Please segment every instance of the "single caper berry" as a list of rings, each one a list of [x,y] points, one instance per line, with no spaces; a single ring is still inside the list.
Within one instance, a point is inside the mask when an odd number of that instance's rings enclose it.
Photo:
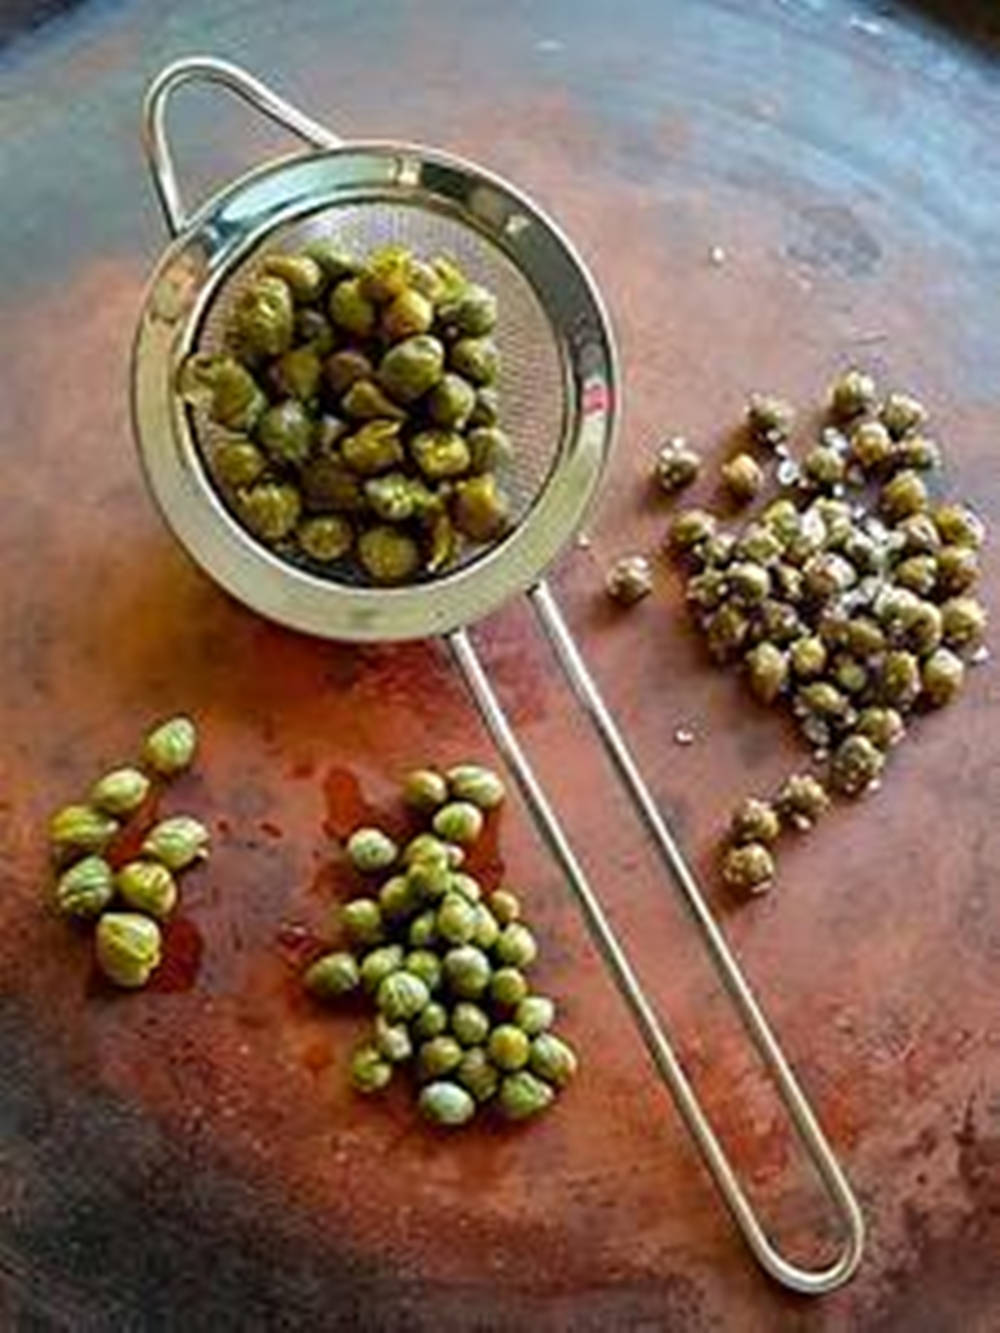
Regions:
[[[476,999],[484,993],[488,987],[492,971],[489,960],[483,951],[472,945],[464,945],[451,949],[445,954],[444,961],[445,979],[452,992],[457,998]]]
[[[826,719],[842,717],[848,709],[847,701],[841,690],[827,680],[806,683],[798,692],[797,699],[804,711]]]
[[[476,918],[475,930],[471,942],[483,950],[490,950],[496,942],[500,932],[500,926],[491,911],[481,903],[477,903],[475,908]]]
[[[835,684],[846,694],[852,696],[860,695],[866,688],[869,678],[869,674],[864,664],[854,657],[848,654],[842,654],[835,659],[832,665],[832,678]]]
[[[949,545],[978,549],[982,546],[985,539],[985,527],[981,519],[970,509],[962,504],[953,503],[939,506],[933,513],[933,518],[942,541]]]
[[[462,1057],[462,1047],[453,1035],[443,1034],[423,1043],[417,1053],[417,1076],[424,1081],[435,1079],[449,1073],[457,1067]]]
[[[394,875],[379,888],[378,900],[381,913],[384,920],[392,924],[401,922],[413,914],[419,905],[418,896],[406,875]]]
[[[314,560],[326,564],[343,558],[352,548],[354,537],[353,529],[349,520],[342,516],[331,514],[306,518],[299,524],[296,534],[299,545],[305,554]]]
[[[829,808],[830,800],[825,788],[819,780],[810,774],[793,774],[784,782],[777,795],[775,804],[782,818],[801,831],[809,830]]]
[[[142,853],[161,862],[172,871],[178,871],[208,857],[209,832],[201,822],[189,816],[179,815],[161,821],[152,828],[142,844]]]
[[[688,580],[685,592],[686,600],[693,606],[701,610],[710,611],[717,609],[724,601],[728,593],[728,587],[725,571],[717,568],[706,568]]]
[[[739,559],[750,561],[763,566],[770,566],[779,560],[783,552],[782,543],[770,528],[762,523],[754,522],[746,527],[735,542],[734,553]]]
[[[942,466],[942,455],[940,447],[934,439],[921,435],[912,435],[899,441],[894,450],[893,461],[896,466],[923,471],[938,469]]]
[[[256,430],[258,441],[274,463],[281,465],[297,465],[305,462],[311,450],[313,439],[313,422],[305,406],[295,398],[289,398],[265,410],[258,422]]]
[[[962,593],[972,587],[979,577],[979,564],[976,551],[968,547],[952,545],[946,545],[941,547],[937,554],[938,591],[946,596]]]
[[[661,447],[658,452],[655,467],[655,476],[660,489],[668,494],[672,494],[691,484],[697,477],[701,467],[700,455],[688,446],[687,440],[681,436],[670,437]]]
[[[89,805],[73,804],[62,808],[53,815],[49,823],[49,836],[54,855],[59,860],[64,860],[77,853],[102,853],[114,838],[119,826],[116,819]]]
[[[550,1028],[554,1022],[556,1009],[553,1001],[547,997],[536,995],[527,995],[517,1005],[514,1016],[514,1022],[531,1038]]]
[[[405,865],[410,866],[416,862],[423,860],[435,862],[443,866],[448,866],[450,862],[446,843],[432,834],[428,833],[422,833],[415,836],[404,848],[402,859]]]
[[[495,296],[485,288],[475,283],[469,283],[455,299],[441,303],[438,310],[438,317],[446,328],[447,336],[466,335],[478,337],[489,333],[494,327],[497,317],[497,301]]]
[[[444,1005],[438,1002],[431,1000],[412,1022],[412,1030],[414,1037],[425,1041],[441,1035],[446,1031],[449,1021],[448,1012]]]
[[[830,781],[835,790],[850,796],[856,796],[868,789],[881,773],[885,760],[882,751],[866,736],[855,733],[843,740],[833,754],[830,769]]]
[[[421,1090],[418,1102],[418,1106],[423,1116],[432,1123],[439,1126],[451,1128],[466,1124],[475,1114],[475,1101],[466,1089],[451,1081],[439,1080],[428,1084]]]
[[[367,897],[359,897],[348,902],[341,908],[340,918],[351,939],[361,945],[377,945],[384,939],[384,926],[379,905],[374,899]]]
[[[480,1006],[468,1001],[462,1001],[455,1005],[451,1015],[451,1029],[456,1040],[463,1046],[478,1046],[487,1040],[491,1026],[489,1016]]]
[[[739,452],[720,467],[722,481],[733,500],[740,505],[746,505],[755,498],[763,487],[764,479],[763,471],[757,461],[748,452]]]
[[[823,641],[818,635],[808,635],[795,640],[789,648],[789,658],[792,669],[799,679],[811,679],[820,675],[826,666],[827,650]]]
[[[609,568],[605,578],[605,589],[611,599],[623,606],[631,606],[653,591],[653,574],[651,565],[647,558],[641,555],[629,555],[618,558]]]
[[[355,831],[348,840],[346,846],[347,855],[356,869],[365,873],[375,873],[388,869],[396,862],[398,855],[398,848],[395,842],[382,830],[372,827],[363,827]]]
[[[849,420],[875,407],[877,392],[874,379],[867,373],[853,367],[838,377],[831,387],[829,404],[831,415],[838,420]]]
[[[189,767],[193,760],[197,749],[198,739],[196,727],[190,717],[179,715],[165,721],[148,734],[143,743],[142,756],[145,763],[160,775],[169,777]]]
[[[523,974],[518,968],[510,966],[502,966],[494,972],[490,984],[490,996],[495,1003],[507,1007],[514,1007],[528,995],[528,984]]]
[[[763,893],[771,887],[775,871],[774,859],[769,849],[759,842],[750,842],[730,848],[725,852],[722,863],[722,879],[727,886],[741,892],[754,894]]]
[[[149,779],[139,770],[129,767],[109,771],[93,785],[89,794],[89,803],[109,814],[118,816],[131,814],[143,803],[150,789]]]
[[[499,420],[500,410],[500,402],[499,395],[495,388],[487,385],[477,387],[475,394],[475,403],[467,424],[472,428],[495,426]]]
[[[699,545],[696,552],[697,557],[703,565],[720,571],[727,567],[733,556],[736,545],[736,539],[733,534],[720,531],[716,531]]]
[[[537,956],[537,944],[530,930],[519,922],[512,922],[504,927],[494,947],[497,959],[502,964],[520,968],[525,968],[531,965]]]
[[[327,954],[313,962],[304,974],[303,983],[306,990],[317,998],[325,1000],[338,998],[358,988],[361,978],[357,963],[352,954],[341,951]]]
[[[294,485],[283,483],[262,482],[239,491],[236,497],[236,506],[245,525],[253,534],[266,543],[276,543],[289,536],[294,530],[301,515],[302,497]]]
[[[746,655],[746,662],[750,687],[757,698],[768,704],[772,703],[785,688],[788,680],[789,670],[788,656],[782,650],[772,643],[765,641],[752,648]]]
[[[110,865],[101,856],[89,855],[75,863],[60,876],[55,891],[55,900],[58,911],[64,915],[81,918],[96,918],[110,903],[114,895],[114,877]]]
[[[964,682],[965,668],[961,658],[948,647],[939,647],[928,656],[922,665],[921,671],[923,696],[931,706],[937,707],[947,704],[959,693]]]
[[[411,895],[416,902],[436,902],[445,896],[452,886],[452,874],[447,865],[437,860],[422,859],[412,862],[406,872],[406,878],[411,890]]]
[[[161,960],[161,933],[156,923],[147,916],[131,912],[107,912],[98,921],[95,939],[97,964],[106,977],[120,987],[132,989],[144,986]]]
[[[845,459],[839,451],[824,444],[817,444],[807,451],[802,461],[802,473],[814,486],[822,488],[831,488],[843,483],[846,467]]]
[[[845,591],[857,581],[857,573],[853,566],[841,556],[832,552],[823,552],[810,558],[803,567],[804,588],[808,596],[817,601],[824,601]]]
[[[401,968],[403,964],[404,952],[401,946],[396,943],[377,947],[366,954],[360,965],[360,975],[364,989],[369,993],[375,993],[383,980]]]
[[[422,812],[433,812],[446,802],[448,795],[448,784],[444,776],[435,770],[425,769],[417,769],[408,774],[403,782],[403,799],[408,806]]]
[[[900,742],[905,737],[905,725],[899,712],[892,707],[875,705],[865,708],[859,713],[855,726],[856,733],[865,736],[882,751],[886,751]]]
[[[325,273],[316,260],[307,254],[275,253],[266,257],[262,266],[265,273],[271,274],[283,279],[290,289],[295,300],[303,305],[316,300],[320,296],[325,285]]]
[[[443,940],[456,944],[466,944],[471,941],[475,932],[476,920],[475,907],[461,894],[449,892],[442,901],[437,911],[435,923],[437,932]]]
[[[372,379],[358,379],[351,386],[341,400],[341,409],[346,416],[359,421],[387,420],[404,421],[407,413],[391,400],[386,394]]]
[[[267,461],[261,450],[249,440],[227,440],[217,444],[212,453],[212,463],[214,472],[217,478],[223,485],[235,488],[249,486],[259,479],[267,467]]]
[[[459,894],[472,904],[478,904],[482,897],[482,891],[478,882],[473,876],[460,871],[451,873],[450,882],[450,887],[453,892]]]
[[[434,318],[434,307],[427,297],[412,288],[407,288],[394,297],[383,312],[381,325],[383,333],[389,342],[394,343],[418,334],[427,333],[431,328]]]
[[[412,537],[387,525],[378,525],[365,531],[358,541],[358,554],[363,568],[376,583],[391,584],[403,582],[418,570],[420,562],[419,547]]]
[[[166,919],[174,909],[177,899],[177,887],[171,872],[165,865],[152,861],[134,860],[121,867],[115,877],[115,884],[119,893],[129,907],[159,919]]]
[[[449,791],[454,800],[470,802],[483,810],[494,809],[502,803],[505,797],[504,784],[498,775],[491,770],[480,765],[464,764],[449,769],[446,775]]]
[[[669,540],[675,549],[686,552],[692,550],[701,543],[712,537],[716,530],[717,521],[713,515],[702,509],[693,508],[676,515],[670,527]]]
[[[785,400],[772,394],[752,393],[748,400],[746,412],[747,425],[753,438],[760,443],[772,447],[779,445],[788,439],[793,429],[795,418],[794,408]]]
[[[708,618],[705,626],[708,646],[712,655],[717,661],[724,662],[731,659],[738,651],[746,639],[749,631],[749,620],[734,603],[726,602]]]
[[[512,1072],[523,1067],[528,1063],[531,1047],[528,1037],[521,1028],[509,1023],[503,1023],[494,1028],[490,1033],[486,1048],[488,1056],[494,1065],[503,1070]]]
[[[374,331],[377,319],[377,311],[375,305],[364,293],[358,278],[347,278],[337,283],[330,295],[328,307],[330,317],[334,324],[360,338],[366,338]]]
[[[434,424],[446,428],[461,430],[467,425],[476,405],[476,392],[472,385],[460,376],[447,371],[429,394],[427,402],[428,413]]]
[[[442,976],[442,965],[436,953],[426,948],[417,948],[408,953],[404,961],[404,969],[420,978],[432,993],[440,987]]]
[[[321,353],[313,345],[302,345],[287,351],[274,365],[271,371],[271,378],[278,392],[286,398],[314,407],[318,396],[323,372]]]
[[[909,468],[897,473],[882,489],[880,499],[880,506],[882,510],[891,521],[897,521],[910,515],[926,510],[928,506],[928,494],[926,485],[918,473]]]
[[[908,711],[913,705],[919,695],[921,686],[918,660],[912,653],[902,650],[895,650],[887,653],[882,661],[878,675],[878,694],[881,701],[894,706],[902,712]]]
[[[508,1119],[519,1121],[540,1113],[549,1107],[555,1098],[555,1093],[551,1086],[527,1070],[522,1069],[503,1078],[499,1094],[499,1104],[503,1113]]]
[[[427,910],[414,917],[409,924],[407,938],[410,945],[415,949],[426,949],[438,943],[439,939],[436,922],[436,914],[434,910]]]
[[[376,1045],[368,1043],[355,1050],[350,1066],[351,1081],[356,1090],[366,1095],[381,1091],[388,1085],[392,1077],[392,1064],[386,1059]]]
[[[730,834],[735,843],[757,842],[769,844],[777,840],[780,832],[780,820],[777,812],[770,803],[754,797],[746,797],[733,813],[730,824]]]
[[[477,1103],[483,1103],[494,1096],[499,1085],[500,1076],[495,1066],[491,1063],[483,1046],[473,1046],[464,1052],[461,1061],[455,1070],[455,1079],[472,1094]]]
[[[943,641],[948,647],[965,649],[977,647],[984,639],[988,620],[985,608],[975,598],[965,596],[951,598],[943,603],[940,612],[941,616]]]
[[[379,983],[376,994],[376,1005],[389,1021],[393,1023],[412,1019],[430,1000],[430,990],[423,979],[403,969],[392,972]]]
[[[495,343],[489,337],[464,337],[453,343],[449,353],[451,369],[477,385],[487,385],[496,381],[500,368],[500,355]]]
[[[880,625],[869,616],[857,616],[850,620],[846,632],[845,645],[856,658],[868,659],[884,651],[886,644],[886,637]]]
[[[483,815],[479,807],[468,801],[452,801],[438,810],[434,817],[432,824],[435,833],[450,842],[467,845],[476,841],[482,832],[483,824]]]
[[[307,346],[321,358],[325,357],[333,350],[336,340],[332,325],[326,316],[318,309],[307,307],[297,311],[295,316],[294,337],[299,344]]]
[[[756,606],[766,598],[771,588],[771,577],[766,567],[749,560],[739,560],[733,562],[728,569],[726,577],[731,594],[736,601],[745,606]]]
[[[927,416],[926,410],[918,400],[907,394],[895,392],[887,396],[880,412],[880,419],[893,437],[898,440],[910,432],[918,429],[925,423]]]
[[[374,368],[370,360],[361,352],[355,349],[343,349],[332,354],[324,364],[323,371],[326,382],[333,394],[338,398],[345,394],[355,382],[371,378],[374,372]]]
[[[274,274],[260,277],[242,292],[234,306],[231,332],[244,357],[257,361],[263,358],[280,356],[291,344],[294,328],[294,315],[292,291],[284,279]]]
[[[387,419],[375,419],[367,422],[343,440],[340,446],[341,456],[347,467],[362,477],[373,477],[390,470],[403,462],[403,448],[399,438],[400,422]]]
[[[405,1024],[391,1024],[382,1013],[377,1013],[374,1022],[374,1044],[383,1058],[393,1063],[400,1063],[409,1059],[413,1053],[412,1039]]]
[[[531,1043],[529,1063],[531,1071],[537,1076],[559,1088],[565,1087],[578,1072],[578,1059],[571,1046],[563,1039],[550,1032],[543,1032],[534,1038]]]

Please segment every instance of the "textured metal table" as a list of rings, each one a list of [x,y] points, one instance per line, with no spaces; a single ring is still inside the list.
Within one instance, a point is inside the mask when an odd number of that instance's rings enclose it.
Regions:
[[[684,430],[720,458],[748,388],[771,387],[808,403],[840,365],[863,359],[889,382],[917,387],[932,407],[954,484],[997,520],[999,101],[996,30],[929,18],[929,8],[825,2],[454,4],[93,3],[8,44],[0,55],[5,506],[0,535],[2,749],[0,753],[0,1326],[20,1330],[376,1329],[993,1330],[1000,1328],[1000,909],[995,672],[977,671],[955,710],[922,723],[877,798],[839,813],[783,855],[780,889],[744,910],[715,904],[861,1194],[871,1231],[866,1263],[850,1288],[816,1303],[784,1295],[759,1276],[710,1187],[523,809],[510,805],[484,868],[523,887],[545,944],[544,974],[587,1065],[557,1114],[523,1132],[475,1130],[456,1142],[427,1135],[402,1097],[359,1108],[340,1077],[358,1018],[321,1018],[300,999],[293,977],[297,931],[321,929],[342,884],[328,836],[391,798],[394,777],[413,761],[487,750],[447,655],[433,645],[364,650],[313,642],[267,625],[224,598],[169,541],[141,485],[129,433],[125,366],[145,276],[163,241],[137,142],[138,105],[145,82],[168,59],[200,48],[246,63],[340,133],[401,134],[483,160],[536,195],[569,229],[601,280],[623,345],[626,396],[623,439],[586,547],[568,552],[556,575],[573,622],[666,810],[709,877],[717,832],[734,798],[772,785],[801,755],[777,717],[748,710],[738,682],[709,670],[684,620],[676,577],[662,566],[656,595],[627,617],[610,614],[598,591],[607,559],[658,542],[667,515],[646,487],[649,447],[662,432]],[[787,1247],[806,1259],[830,1244],[830,1223],[691,931],[518,604],[480,635],[514,716],[683,1050],[686,1064]],[[218,853],[189,883],[166,974],[149,993],[112,999],[92,987],[86,946],[44,911],[43,817],[105,763],[127,755],[150,717],[183,706],[202,720],[205,758],[173,799],[210,814]],[[190,93],[171,121],[187,168],[207,186],[284,145],[237,109]],[[998,584],[988,560],[984,596],[995,610]]]

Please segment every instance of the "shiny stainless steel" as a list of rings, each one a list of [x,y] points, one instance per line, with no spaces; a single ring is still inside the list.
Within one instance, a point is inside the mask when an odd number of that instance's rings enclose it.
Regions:
[[[832,1291],[852,1277],[865,1243],[862,1215],[844,1174],[590,675],[541,573],[578,528],[600,480],[613,438],[617,368],[607,317],[594,284],[573,248],[543,213],[509,184],[469,163],[422,147],[399,144],[345,144],[238,68],[206,57],[170,65],[153,83],[145,103],[144,135],[150,166],[168,225],[176,238],[154,273],[137,336],[133,360],[133,414],[143,467],[167,521],[192,556],[233,594],[271,619],[327,637],[360,640],[446,635],[473,696],[575,898],[658,1071],[753,1254],[767,1273],[784,1286],[812,1296]],[[513,481],[518,524],[499,547],[432,581],[403,589],[370,589],[316,578],[260,547],[232,518],[209,479],[199,439],[204,430],[174,392],[176,370],[193,347],[212,346],[227,305],[268,247],[297,239],[332,221],[361,246],[390,238],[455,249],[498,291],[511,327],[501,350],[518,383],[516,436],[527,461]],[[686,1076],[678,1058],[514,733],[465,628],[514,593],[526,590],[568,679],[690,908],[715,966],[772,1076],[787,1111],[844,1225],[845,1243],[837,1260],[823,1269],[807,1270],[787,1260],[773,1247]],[[320,150],[269,164],[236,181],[190,216],[184,212],[165,129],[165,108],[171,91],[194,78],[220,83]]]

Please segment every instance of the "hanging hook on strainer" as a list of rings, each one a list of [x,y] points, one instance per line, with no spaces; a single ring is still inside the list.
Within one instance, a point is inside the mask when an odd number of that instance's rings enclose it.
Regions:
[[[156,188],[173,238],[151,281],[133,350],[132,385],[134,426],[147,479],[170,528],[208,574],[251,608],[287,626],[334,639],[368,641],[444,636],[548,846],[557,860],[656,1068],[753,1254],[773,1279],[798,1292],[821,1295],[847,1282],[861,1260],[864,1219],[842,1169],[600,694],[542,575],[579,527],[597,488],[613,442],[618,372],[609,322],[594,282],[568,240],[539,208],[503,180],[449,154],[397,142],[342,142],[239,68],[212,58],[190,58],[166,67],[149,88],[144,110],[145,144]],[[232,517],[207,472],[194,416],[176,391],[177,371],[191,351],[217,347],[231,306],[265,254],[333,230],[347,247],[362,250],[398,241],[423,254],[448,253],[497,295],[503,317],[498,328],[506,424],[518,447],[508,486],[516,519],[505,539],[424,583],[377,589],[317,576],[264,548]],[[466,627],[525,590],[561,665],[694,917],[708,950],[841,1220],[845,1240],[838,1258],[824,1269],[804,1269],[779,1254],[757,1216],[544,791],[517,740]],[[172,90],[194,79],[222,85],[306,141],[311,150],[267,163],[232,183],[191,214],[183,206],[165,129],[165,109]]]

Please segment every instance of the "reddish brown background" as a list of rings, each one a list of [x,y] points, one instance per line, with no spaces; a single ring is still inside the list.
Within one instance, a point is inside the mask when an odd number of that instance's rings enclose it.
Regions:
[[[767,386],[809,403],[837,368],[857,359],[926,397],[949,453],[949,483],[997,518],[999,87],[991,32],[936,23],[919,8],[826,2],[456,4],[158,3],[95,3],[5,48],[0,124],[3,459],[0,807],[0,1325],[14,1329],[856,1330],[984,1333],[1000,1328],[1000,933],[996,672],[977,671],[957,708],[922,724],[876,799],[838,814],[783,855],[781,888],[741,912],[716,905],[860,1193],[872,1232],[865,1264],[850,1289],[813,1304],[779,1292],[756,1272],[699,1166],[553,869],[516,801],[502,814],[492,866],[524,891],[546,949],[539,975],[557,996],[586,1066],[557,1113],[529,1129],[438,1140],[419,1127],[404,1096],[358,1106],[340,1073],[358,1016],[319,1017],[298,998],[289,925],[322,931],[342,882],[324,825],[391,802],[395,778],[412,762],[489,752],[443,649],[431,645],[365,650],[310,641],[262,623],[207,583],[162,530],[135,467],[127,417],[126,359],[146,273],[163,239],[136,143],[140,90],[164,60],[200,48],[245,62],[342,133],[399,134],[477,157],[538,195],[574,235],[602,282],[620,337],[625,369],[622,444],[591,528],[593,546],[567,553],[554,584],[667,812],[708,877],[718,828],[738,795],[771,787],[797,755],[780,721],[749,709],[737,683],[708,670],[683,619],[675,575],[661,565],[656,595],[626,617],[607,611],[598,588],[613,555],[657,545],[667,513],[647,492],[648,453],[659,435],[682,429],[718,459],[747,389]],[[781,1236],[801,1255],[822,1254],[830,1223],[669,886],[660,877],[520,606],[509,607],[478,636],[513,713],[647,982],[677,1030],[687,1065]],[[157,990],[117,999],[92,987],[86,945],[45,912],[44,816],[105,765],[130,754],[151,717],[189,708],[204,729],[203,762],[169,797],[213,823],[217,854],[188,883],[171,965]],[[271,151],[277,141],[233,110],[190,93],[172,121],[184,164],[204,186]],[[990,559],[984,596],[996,608],[998,582]],[[694,746],[675,745],[677,726],[695,730]]]

